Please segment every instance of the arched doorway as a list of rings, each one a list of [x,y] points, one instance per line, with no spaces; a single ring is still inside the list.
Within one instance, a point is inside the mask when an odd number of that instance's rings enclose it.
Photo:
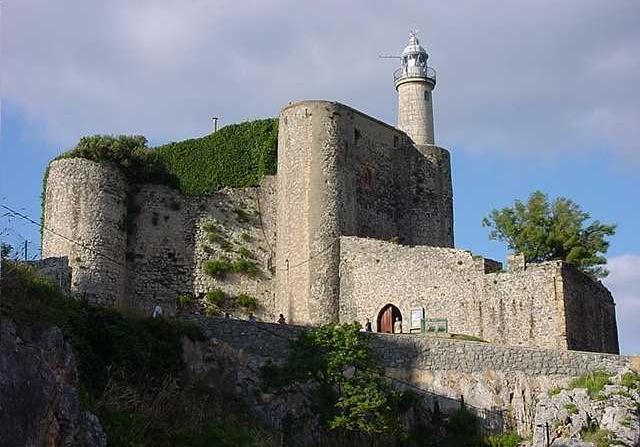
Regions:
[[[393,333],[393,325],[398,317],[402,322],[402,316],[400,310],[395,306],[391,304],[386,304],[379,313],[377,319],[377,331],[383,333]]]

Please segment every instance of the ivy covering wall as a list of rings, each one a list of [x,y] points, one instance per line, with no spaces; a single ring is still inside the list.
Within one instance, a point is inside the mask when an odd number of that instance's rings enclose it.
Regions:
[[[60,155],[55,159],[70,158],[83,158],[98,162],[107,162],[116,164],[132,182],[165,184],[178,189],[186,195],[206,195],[225,187],[238,188],[258,185],[264,176],[275,174],[277,165],[277,146],[278,120],[273,118],[252,121],[226,126],[214,133],[206,136],[167,144],[156,148],[147,148],[147,140],[142,136],[121,136],[99,135],[83,137],[74,148]],[[44,174],[44,188],[46,189],[47,172]]]

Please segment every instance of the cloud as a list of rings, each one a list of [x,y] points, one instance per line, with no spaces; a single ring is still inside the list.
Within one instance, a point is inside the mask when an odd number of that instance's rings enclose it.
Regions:
[[[640,29],[636,25],[640,3],[630,1],[606,2],[592,0],[550,1],[425,2],[417,0],[389,3],[381,0],[329,1],[313,5],[292,0],[256,1],[113,0],[102,2],[33,0],[3,2],[3,95],[44,125],[47,139],[69,146],[82,134],[97,132],[141,132],[156,140],[177,139],[208,132],[212,114],[220,115],[227,122],[275,114],[290,100],[321,98],[343,101],[389,122],[395,122],[396,97],[391,80],[394,62],[378,59],[377,55],[401,52],[409,26],[417,24],[439,75],[434,101],[436,108],[436,136],[443,145],[470,151],[547,152],[606,150],[626,160],[640,160],[637,126],[640,100],[638,58],[640,50]]]
[[[610,258],[607,266],[610,272],[604,283],[612,292],[616,301],[617,313],[621,346],[621,352],[640,354],[640,255],[627,254]]]

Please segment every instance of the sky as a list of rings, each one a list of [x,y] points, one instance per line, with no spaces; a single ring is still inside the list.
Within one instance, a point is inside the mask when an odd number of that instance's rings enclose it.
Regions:
[[[439,78],[433,95],[436,143],[449,149],[452,155],[456,246],[503,261],[507,252],[504,244],[490,240],[480,221],[494,208],[507,206],[538,189],[551,195],[572,198],[598,220],[619,225],[608,253],[610,276],[604,281],[615,295],[622,353],[640,353],[640,88],[640,2],[633,0],[521,0],[389,1],[367,0],[338,1],[114,0],[0,0],[0,201],[39,219],[42,174],[49,160],[87,134],[144,134],[153,145],[208,134],[212,115],[220,116],[220,125],[276,115],[287,102],[306,99],[337,100],[392,124],[396,121],[397,102],[392,75],[398,61],[377,56],[399,54],[406,43],[409,29],[416,28]],[[38,255],[39,230],[30,224],[4,216],[0,222],[2,237],[19,247],[27,240],[29,257]]]

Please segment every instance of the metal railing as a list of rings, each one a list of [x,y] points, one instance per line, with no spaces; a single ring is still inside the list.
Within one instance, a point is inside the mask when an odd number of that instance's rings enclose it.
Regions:
[[[431,67],[424,67],[412,66],[410,67],[402,67],[395,70],[393,74],[394,78],[394,83],[398,81],[405,78],[416,77],[420,77],[430,79],[435,85],[436,81],[436,71]]]

